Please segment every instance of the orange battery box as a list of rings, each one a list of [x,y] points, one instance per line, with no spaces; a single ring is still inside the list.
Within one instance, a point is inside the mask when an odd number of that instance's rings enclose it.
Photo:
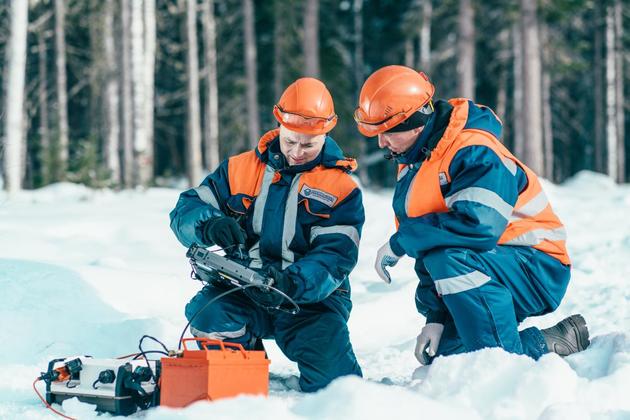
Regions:
[[[160,405],[171,407],[184,407],[196,401],[203,400],[213,401],[221,398],[232,397],[242,394],[267,395],[269,378],[269,361],[266,357],[264,351],[247,351],[239,344],[203,338],[189,338],[183,340],[183,352],[182,357],[161,359],[160,396]],[[186,342],[200,342],[201,350],[188,350]],[[218,349],[209,349],[210,346],[219,347]]]

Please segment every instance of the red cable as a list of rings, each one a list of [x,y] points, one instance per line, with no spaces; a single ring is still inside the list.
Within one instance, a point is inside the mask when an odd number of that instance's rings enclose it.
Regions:
[[[64,418],[72,420],[77,420],[72,417],[70,417],[54,409],[42,396],[37,389],[35,385],[39,380],[41,380],[42,379],[38,378],[33,382],[32,386],[35,392],[46,407],[58,415]]]

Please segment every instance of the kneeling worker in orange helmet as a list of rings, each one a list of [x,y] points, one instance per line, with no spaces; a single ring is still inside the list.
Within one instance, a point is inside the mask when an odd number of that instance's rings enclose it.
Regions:
[[[472,351],[487,347],[501,347],[510,352],[527,355],[535,359],[548,352],[555,352],[563,356],[583,350],[589,345],[588,332],[583,316],[574,315],[545,330],[532,327],[518,331],[518,324],[527,317],[545,314],[556,310],[564,295],[570,278],[570,261],[565,246],[565,229],[551,207],[535,174],[508,151],[500,141],[502,124],[492,111],[467,99],[433,100],[434,87],[425,74],[403,66],[388,66],[375,71],[363,85],[355,115],[359,131],[368,137],[377,136],[379,148],[387,148],[400,165],[393,201],[398,231],[378,250],[375,270],[384,281],[391,282],[387,269],[405,255],[416,259],[415,269],[420,281],[416,291],[415,301],[418,311],[426,317],[426,324],[418,335],[415,353],[421,364],[429,364],[436,355],[447,355]]]
[[[256,348],[262,339],[274,339],[289,359],[297,362],[301,375],[299,383],[302,392],[316,391],[342,375],[362,375],[349,339],[347,323],[351,309],[349,274],[357,263],[359,243],[364,217],[361,191],[349,174],[357,167],[354,159],[345,158],[341,149],[327,134],[337,123],[332,97],[323,82],[312,78],[300,78],[287,88],[272,111],[281,127],[263,134],[256,149],[228,158],[196,188],[183,192],[171,215],[171,227],[180,242],[187,247],[194,243],[206,246],[218,245],[233,257],[237,249],[246,251],[243,263],[274,278],[274,285],[298,303],[302,309],[294,315],[274,309],[283,301],[278,295],[251,288],[231,294],[206,307],[206,303],[227,289],[220,281],[205,287],[187,304],[185,312],[194,335],[239,343],[248,349]]]

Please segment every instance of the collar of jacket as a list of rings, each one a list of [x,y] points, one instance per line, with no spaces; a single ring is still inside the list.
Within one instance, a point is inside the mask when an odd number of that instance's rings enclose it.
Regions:
[[[425,128],[411,148],[397,159],[398,163],[405,164],[410,164],[426,160],[430,158],[432,152],[440,141],[449,123],[453,107],[450,103],[443,100],[437,100],[434,105],[435,110]]]
[[[292,172],[302,172],[310,170],[319,165],[328,168],[337,168],[349,173],[356,170],[357,164],[355,159],[345,157],[341,149],[331,137],[326,136],[324,145],[318,157],[312,161],[302,165],[292,166],[286,166],[286,160],[280,151],[279,142],[279,128],[268,131],[262,136],[256,149],[256,153],[259,159],[266,164],[272,162],[272,156],[280,155],[278,159],[274,159],[273,162],[278,161],[278,164],[271,163],[277,169],[281,169]]]

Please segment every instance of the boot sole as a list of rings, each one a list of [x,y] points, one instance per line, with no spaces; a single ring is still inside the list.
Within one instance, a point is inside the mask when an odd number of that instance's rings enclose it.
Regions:
[[[590,345],[589,334],[585,319],[581,315],[577,314],[568,318],[568,321],[574,328],[577,338],[578,351],[582,351],[586,349]]]

